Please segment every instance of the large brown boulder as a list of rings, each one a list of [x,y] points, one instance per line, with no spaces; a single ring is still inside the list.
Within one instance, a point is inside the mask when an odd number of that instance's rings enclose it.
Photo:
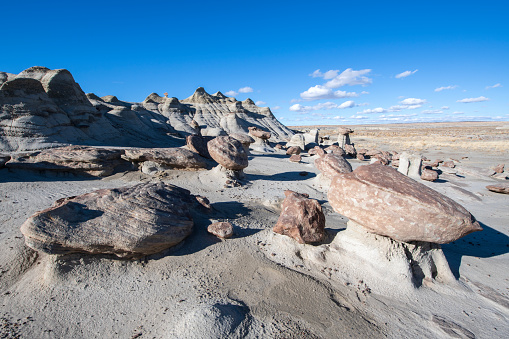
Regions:
[[[211,157],[221,165],[227,169],[234,170],[242,170],[248,166],[248,158],[247,154],[240,141],[231,137],[225,136],[216,137],[216,138],[208,143],[208,149]]]
[[[4,166],[15,169],[57,171],[58,172],[72,172],[78,174],[86,174],[96,176],[106,176],[112,174],[115,167],[126,162],[120,158],[125,151],[118,149],[112,149],[98,148],[86,146],[65,146],[67,147],[54,148],[41,151],[17,154],[13,154],[10,159]]]
[[[201,156],[205,158],[211,159],[210,155],[208,151],[207,144],[209,141],[213,139],[213,137],[204,136],[198,135],[188,135],[186,138],[186,145],[189,150],[200,155]]]
[[[123,157],[127,160],[136,163],[149,161],[161,165],[176,169],[189,169],[206,168],[206,164],[203,158],[191,151],[183,148],[141,148],[137,149],[126,149]]]
[[[509,184],[497,184],[493,185],[490,185],[486,186],[487,189],[494,192],[506,194],[509,194]]]
[[[354,145],[349,144],[345,144],[344,146],[344,150],[346,154],[352,156],[352,157],[356,157],[356,150],[354,146]]]
[[[329,202],[335,211],[347,217],[361,225],[371,232],[404,242],[415,241],[423,241],[443,244],[454,241],[461,237],[473,232],[482,230],[479,224],[467,210],[453,200],[402,174],[393,168],[377,164],[359,167],[351,173],[335,175],[328,193]]]
[[[315,160],[315,165],[318,170],[320,170],[321,174],[326,177],[332,179],[336,174],[341,173],[348,173],[352,171],[352,168],[350,164],[344,157],[332,153],[330,154],[326,154],[322,157],[320,157]]]
[[[278,220],[272,231],[276,233],[289,236],[302,244],[307,243],[314,243],[323,240],[325,233],[325,218],[321,206],[317,200],[309,199],[307,196],[288,190],[284,192],[286,197],[282,204],[282,211]]]
[[[96,254],[112,254],[122,257],[137,257],[156,253],[175,245],[191,234],[193,223],[189,210],[191,199],[190,192],[179,187],[158,182],[159,183],[144,183],[129,187],[110,189],[102,189],[75,197],[60,199],[50,208],[36,213],[23,223],[21,231],[25,237],[26,244],[33,249],[51,254],[62,254],[78,252]]]
[[[324,150],[329,153],[333,153],[340,156],[345,156],[346,154],[342,147],[340,147],[337,145],[331,145]]]
[[[424,169],[421,174],[421,178],[422,180],[431,181],[436,181],[438,178],[438,172],[431,169]]]
[[[299,155],[301,153],[302,149],[298,146],[292,146],[288,148],[286,152],[287,155]]]

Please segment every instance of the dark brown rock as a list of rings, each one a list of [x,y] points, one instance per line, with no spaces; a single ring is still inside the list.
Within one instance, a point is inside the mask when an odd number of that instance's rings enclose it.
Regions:
[[[421,178],[422,180],[431,181],[436,181],[438,178],[438,174],[436,171],[429,169],[424,169],[421,174]]]
[[[473,232],[482,230],[479,224],[467,210],[453,200],[406,176],[391,167],[376,164],[358,167],[354,172],[336,175],[332,181],[328,195],[329,202],[335,211],[347,217],[361,225],[370,232],[406,242],[413,241],[423,241],[443,244],[454,241],[461,237]]]
[[[302,158],[300,154],[293,154],[289,159],[290,162],[294,162],[298,163],[301,162]]]
[[[204,157],[208,159],[212,159],[208,151],[207,144],[208,142],[214,138],[214,137],[195,135],[190,135],[186,137],[186,145],[189,150],[200,155],[200,156]]]
[[[332,179],[336,174],[341,173],[348,173],[352,171],[352,168],[350,164],[344,157],[331,153],[332,154],[327,154],[322,157],[320,157],[315,160],[315,165],[318,170],[320,170],[321,174],[326,177]]]
[[[487,189],[494,192],[506,194],[509,194],[509,184],[497,184],[493,185],[490,185],[486,186]]]
[[[325,218],[321,206],[317,200],[309,199],[304,195],[288,190],[284,192],[286,197],[282,204],[282,211],[278,220],[272,231],[276,233],[289,236],[302,244],[307,243],[314,243],[323,240],[325,233]]]
[[[251,135],[258,138],[265,140],[269,139],[271,137],[271,133],[269,132],[264,131],[256,127],[248,127],[249,133]]]
[[[287,155],[297,155],[301,153],[302,149],[298,146],[290,146],[286,152]]]
[[[158,182],[159,183],[144,183],[133,186],[113,189],[103,189],[75,197],[60,199],[51,207],[32,215],[21,227],[21,231],[25,237],[26,244],[33,249],[51,254],[63,254],[76,252],[98,254],[112,254],[122,257],[139,257],[159,252],[177,244],[192,232],[193,222],[189,210],[191,199],[190,192],[179,187]]]
[[[138,149],[129,149],[125,150],[124,158],[132,162],[141,162],[150,161],[162,165],[177,169],[191,169],[206,168],[206,164],[203,158],[191,151],[183,148],[140,148]]]
[[[67,147],[54,148],[41,151],[18,154],[12,155],[11,159],[5,164],[7,168],[18,169],[54,171],[80,173],[96,176],[106,176],[112,174],[116,166],[126,162],[120,158],[125,151],[118,149],[112,149],[98,148],[86,146],[65,146]]]
[[[237,140],[231,137],[225,136],[219,136],[213,140],[208,143],[208,149],[210,154],[212,158],[220,164],[227,169],[234,170],[242,170],[248,166],[248,157],[246,152],[241,143]]]
[[[233,235],[233,227],[231,223],[227,222],[217,222],[210,224],[207,229],[208,232],[222,239],[229,238]]]

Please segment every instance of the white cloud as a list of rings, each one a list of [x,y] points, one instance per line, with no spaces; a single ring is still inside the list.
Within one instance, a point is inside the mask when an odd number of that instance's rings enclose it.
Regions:
[[[402,78],[407,77],[417,72],[419,70],[417,69],[413,70],[415,71],[405,71],[396,75],[395,74],[395,78]]]
[[[239,93],[248,93],[253,92],[253,89],[251,87],[247,86],[245,87],[243,87],[238,90]]]
[[[424,110],[420,112],[423,114],[440,114],[444,112],[441,110]]]
[[[323,77],[323,73],[321,73],[320,69],[318,69],[316,70],[312,73],[308,75],[315,78],[318,77]]]
[[[331,119],[340,120],[344,120],[345,118],[341,116],[336,116]]]
[[[483,96],[479,96],[481,97],[473,98],[467,98],[459,100],[458,100],[455,102],[466,103],[481,102],[490,100],[490,99]]]
[[[282,108],[280,106],[276,106],[271,109],[273,110],[278,110]]]
[[[317,85],[310,88],[306,91],[301,93],[300,95],[302,99],[310,101],[312,100],[327,99],[331,99],[351,97],[356,97],[360,95],[355,92],[338,91],[334,91],[321,85]]]
[[[357,115],[353,115],[349,118],[356,119],[366,119],[369,117],[365,116]]]
[[[229,96],[233,96],[232,97],[237,95],[238,93],[238,92],[231,90],[226,92],[225,91],[225,95]]]
[[[465,113],[460,111],[456,111],[451,114],[463,114]]]
[[[384,113],[389,111],[381,107],[377,107],[379,108],[370,109],[366,109],[361,112],[358,112],[358,114],[367,114],[380,113]]]
[[[454,89],[458,87],[458,85],[451,85],[449,86],[441,87],[437,88],[433,91],[438,92],[445,90],[450,90]]]
[[[256,100],[255,105],[259,106],[262,105],[266,105],[266,102],[262,101],[257,101]]]
[[[441,109],[443,110],[447,110],[451,107],[447,106],[442,106]]]
[[[403,100],[399,102],[404,105],[421,105],[427,102],[425,101],[427,100],[415,98],[408,98]]]
[[[300,104],[296,104],[292,105],[289,109],[291,111],[304,113],[312,111],[321,110],[343,109],[348,108],[354,107],[356,106],[354,102],[350,100],[342,103],[338,104],[331,102],[319,103],[315,105],[311,106],[304,106]]]
[[[371,84],[373,80],[363,75],[370,73],[372,69],[365,69],[356,71],[349,68],[340,74],[330,78],[331,80],[327,82],[324,86],[328,88],[336,88],[341,87],[347,85],[353,86],[354,85],[364,85]],[[326,74],[333,75],[333,72],[337,72],[334,74],[336,74],[340,71],[329,71],[324,74],[324,79]]]
[[[279,117],[278,120],[284,120],[286,118],[284,117]]]
[[[492,86],[487,86],[486,89],[489,89],[501,87],[503,86],[499,83],[496,84]]]
[[[332,79],[338,76],[339,70],[329,70],[323,74],[323,78],[326,80]]]

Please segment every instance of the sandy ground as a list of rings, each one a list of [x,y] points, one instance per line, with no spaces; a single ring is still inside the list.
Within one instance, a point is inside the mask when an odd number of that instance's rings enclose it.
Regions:
[[[486,176],[485,171],[492,165],[509,162],[508,150],[492,153],[476,149],[457,149],[432,146],[420,152],[432,160],[436,157],[459,159],[458,168],[443,173],[439,182],[422,182],[462,204],[479,220],[484,230],[441,247],[457,280],[454,284],[424,285],[409,291],[392,286],[367,285],[361,280],[348,282],[333,273],[333,264],[324,262],[322,267],[299,257],[294,241],[270,231],[278,218],[285,188],[307,194],[323,203],[329,237],[323,245],[302,245],[314,250],[326,245],[346,227],[347,219],[334,212],[327,201],[327,185],[318,180],[313,157],[304,156],[301,164],[291,163],[283,153],[251,155],[244,187],[226,188],[211,171],[169,171],[163,176],[153,177],[138,173],[119,173],[103,179],[85,179],[71,175],[0,171],[0,337],[5,338],[271,338],[406,338],[411,337],[504,338],[509,332],[509,196],[490,192],[484,186],[501,181]],[[180,244],[162,253],[133,261],[104,256],[77,255],[57,256],[38,254],[25,246],[19,227],[34,212],[49,207],[57,199],[102,188],[109,188],[156,180],[163,180],[190,190],[192,194],[205,196],[212,202],[212,211],[193,211],[195,226],[193,234]],[[212,221],[230,221],[234,226],[235,238],[221,241],[206,232],[206,228]],[[358,147],[375,140],[354,133],[352,140]],[[402,151],[382,138],[379,144],[365,146]],[[354,168],[368,162],[349,160]]]

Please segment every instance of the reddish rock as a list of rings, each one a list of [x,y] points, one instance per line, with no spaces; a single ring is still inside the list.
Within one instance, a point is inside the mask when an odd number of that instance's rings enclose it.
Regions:
[[[346,154],[344,150],[340,147],[336,145],[332,145],[328,147],[324,150],[328,153],[333,153],[340,156],[345,156]]]
[[[381,153],[374,156],[372,157],[377,159],[378,160],[374,163],[379,163],[386,166],[390,163],[388,162],[390,162],[388,158]]]
[[[347,217],[361,225],[370,232],[406,242],[413,241],[423,241],[443,244],[454,241],[461,237],[473,232],[482,230],[479,224],[467,210],[453,200],[410,178],[390,167],[375,164],[362,166],[350,173],[336,175],[333,179],[328,194],[329,202],[335,211]]]
[[[274,148],[279,150],[283,149],[283,146],[280,144],[276,144],[274,147]]]
[[[365,159],[364,155],[359,153],[357,153],[357,157],[356,155],[357,160],[364,161]]]
[[[497,184],[493,185],[490,185],[486,186],[487,189],[494,192],[506,194],[509,194],[509,184]]]
[[[231,137],[227,136],[219,136],[214,139],[208,143],[208,149],[210,154],[212,158],[220,164],[227,169],[236,170],[242,170],[248,166],[248,157],[246,152],[241,143],[237,140]]]
[[[504,164],[500,164],[493,168],[493,170],[497,173],[503,173],[504,171],[505,164],[504,166]]]
[[[320,170],[321,174],[326,177],[332,179],[336,174],[341,173],[348,173],[352,171],[352,168],[350,164],[344,157],[331,153],[332,154],[327,154],[322,157],[315,159],[315,165],[318,170]]]
[[[231,223],[227,222],[217,222],[210,224],[207,229],[208,232],[220,238],[230,238],[233,234],[233,227]]]
[[[245,147],[250,147],[248,146],[256,141],[250,136],[246,134],[238,133],[231,133],[230,136],[231,137],[241,142],[241,144]]]
[[[248,127],[249,133],[251,135],[258,138],[266,140],[270,138],[272,133],[264,131],[256,127]]]
[[[436,160],[428,165],[431,167],[435,167],[435,168],[439,166],[439,162]]]
[[[356,155],[356,151],[354,145],[349,144],[345,144],[344,147],[344,149],[345,153],[353,157],[357,156]]]
[[[129,149],[125,150],[124,158],[132,162],[143,162],[150,161],[162,165],[177,169],[183,169],[190,168],[194,169],[201,168],[207,168],[203,158],[187,149],[181,148],[140,148],[138,149]]]
[[[293,154],[289,159],[290,162],[294,162],[298,163],[301,162],[302,158],[301,155],[297,154]]]
[[[357,154],[358,154],[367,155],[365,154],[369,151],[368,150],[364,148],[360,148],[362,149],[357,150]]]
[[[421,178],[422,180],[431,181],[436,181],[438,178],[438,174],[436,171],[429,169],[424,168],[421,174]]]
[[[206,158],[211,159],[210,155],[208,151],[207,144],[209,141],[213,139],[213,137],[204,136],[196,135],[190,135],[186,137],[186,145],[189,150],[202,156]]]
[[[442,166],[445,167],[451,168],[455,168],[455,166],[454,161],[446,161],[442,163]]]
[[[365,153],[366,157],[367,156],[373,157],[373,156],[381,154],[381,151],[374,149],[372,150],[370,150]]]
[[[308,154],[312,154],[309,152],[314,151],[313,154],[315,154],[321,156],[325,155],[326,153],[323,148],[319,146],[315,146],[314,148],[308,151]]]
[[[286,197],[282,204],[282,211],[278,220],[272,231],[276,233],[289,236],[302,244],[307,243],[314,243],[323,240],[325,233],[325,218],[321,206],[317,200],[309,199],[304,195],[288,190],[284,192]]]
[[[287,155],[297,155],[301,153],[302,149],[298,146],[290,146],[286,152]]]

